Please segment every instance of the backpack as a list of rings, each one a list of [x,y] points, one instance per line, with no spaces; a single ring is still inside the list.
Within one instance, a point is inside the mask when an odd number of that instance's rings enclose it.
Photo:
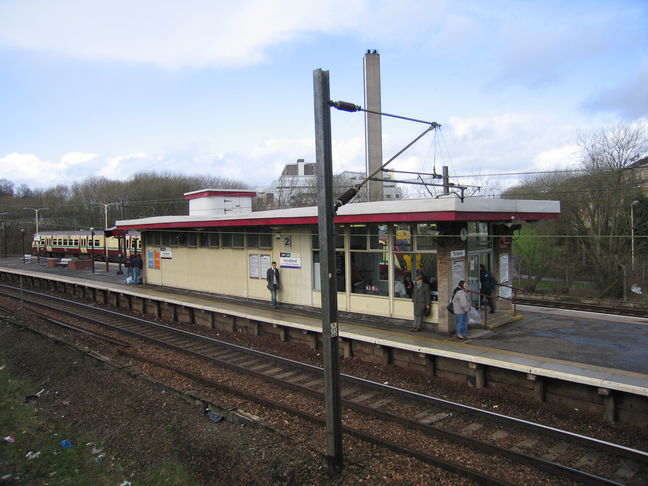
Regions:
[[[447,310],[450,314],[454,314],[454,308],[452,300],[451,300],[447,306]]]
[[[449,303],[446,308],[449,313],[454,315],[454,312],[453,299],[457,291],[457,289],[456,288],[453,292],[452,296]]]

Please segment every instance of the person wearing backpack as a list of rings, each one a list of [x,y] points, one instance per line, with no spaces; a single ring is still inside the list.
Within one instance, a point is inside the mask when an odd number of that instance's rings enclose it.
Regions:
[[[488,305],[490,309],[490,313],[495,313],[495,304],[493,296],[493,292],[496,288],[497,282],[492,273],[485,269],[485,265],[480,264],[480,293],[484,295],[480,295],[481,304],[484,306]]]
[[[470,301],[467,294],[468,285],[466,281],[460,280],[457,286],[453,292],[452,302],[456,323],[456,337],[461,340],[466,339],[467,335],[468,319],[468,313],[470,309]]]

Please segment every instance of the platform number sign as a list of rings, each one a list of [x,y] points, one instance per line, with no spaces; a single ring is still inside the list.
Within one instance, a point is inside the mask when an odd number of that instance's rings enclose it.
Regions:
[[[283,241],[284,247],[291,247],[292,245],[292,241],[291,236],[283,236]]]

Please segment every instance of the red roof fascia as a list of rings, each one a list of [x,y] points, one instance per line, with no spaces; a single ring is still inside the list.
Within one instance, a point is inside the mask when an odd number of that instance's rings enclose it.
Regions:
[[[256,197],[256,192],[244,191],[235,192],[227,191],[202,191],[202,192],[186,195],[184,196],[185,200],[189,200],[206,197],[220,196],[241,197]]]
[[[347,215],[340,215],[335,217],[335,222],[340,224],[347,223],[374,223],[397,222],[424,222],[447,221],[486,221],[537,220],[557,219],[559,215],[555,213],[512,213],[452,212],[424,212],[422,213],[394,213]],[[174,223],[157,223],[138,225],[128,225],[120,226],[121,229],[158,229],[200,227],[256,226],[299,225],[317,224],[318,220],[317,216],[306,216],[302,217],[286,217],[228,220],[198,221],[189,221]]]

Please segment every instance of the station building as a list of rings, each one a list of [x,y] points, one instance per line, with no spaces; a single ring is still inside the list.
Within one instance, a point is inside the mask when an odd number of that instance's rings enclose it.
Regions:
[[[429,280],[432,291],[432,311],[426,322],[441,332],[452,332],[455,320],[447,314],[446,305],[458,280],[467,280],[471,290],[478,291],[480,263],[490,269],[499,282],[500,310],[510,307],[512,263],[512,237],[522,223],[558,218],[560,210],[559,201],[505,199],[446,196],[438,198],[396,200],[348,204],[340,208],[335,218],[336,267],[339,310],[364,314],[404,319],[412,319],[412,306],[408,286],[420,272]],[[184,194],[189,203],[189,215],[154,217],[117,221],[117,228],[124,230],[136,230],[142,233],[144,266],[143,279],[148,284],[254,299],[270,300],[264,276],[272,261],[276,261],[281,273],[280,302],[316,308],[321,306],[318,225],[317,207],[252,211],[253,191],[239,190],[205,189]],[[476,303],[479,296],[471,294]]]

